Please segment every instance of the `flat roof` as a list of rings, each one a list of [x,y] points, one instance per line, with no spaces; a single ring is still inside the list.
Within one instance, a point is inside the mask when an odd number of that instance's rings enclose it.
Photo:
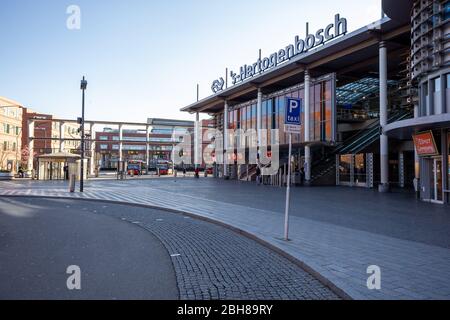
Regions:
[[[119,125],[139,127],[155,126],[168,127],[194,127],[194,121],[181,120],[163,119],[157,119],[149,118],[147,123],[125,122],[110,121],[94,120],[85,120],[85,124],[119,126]],[[46,118],[48,119],[38,118],[43,115],[38,114],[38,115],[32,117],[29,119],[38,122],[46,122],[48,121],[53,122],[57,122],[72,123],[77,124],[77,120],[72,119],[56,118]]]
[[[225,100],[235,104],[256,98],[258,87],[268,92],[272,92],[303,82],[303,74],[307,66],[313,77],[346,69],[348,72],[357,67],[362,67],[366,64],[378,65],[378,50],[380,40],[385,40],[389,51],[392,55],[392,59],[396,58],[395,52],[410,45],[410,24],[401,23],[386,17],[377,21],[293,58],[289,61],[251,78],[192,104],[181,109],[184,112],[197,113],[215,113],[223,109],[223,104]],[[409,39],[397,39],[397,41],[393,39],[407,35]],[[393,65],[397,65],[395,60]]]
[[[148,118],[147,123],[154,126],[194,126],[194,121],[184,120],[169,119],[155,118]]]

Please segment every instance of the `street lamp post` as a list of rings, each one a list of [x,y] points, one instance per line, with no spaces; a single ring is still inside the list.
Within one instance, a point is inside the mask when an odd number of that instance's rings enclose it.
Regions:
[[[87,80],[86,82],[84,75],[80,87],[82,91],[82,107],[81,128],[81,164],[80,185],[80,192],[84,192],[84,164],[85,144],[85,131],[84,127],[85,119],[85,91],[87,87]]]

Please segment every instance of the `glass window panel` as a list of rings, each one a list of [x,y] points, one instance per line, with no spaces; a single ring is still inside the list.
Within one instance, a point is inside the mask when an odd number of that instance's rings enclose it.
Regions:
[[[340,182],[350,183],[351,177],[351,167],[352,155],[340,155],[339,168],[339,178]]]
[[[366,158],[365,154],[356,154],[355,157],[355,165],[354,169],[355,179],[355,183],[365,183],[367,178],[366,165]]]
[[[449,130],[447,138],[448,144],[448,151],[447,149],[448,155],[448,166],[447,164],[448,178],[447,188],[449,191],[450,187],[450,132]]]
[[[251,110],[252,118],[251,116],[252,122],[252,129],[256,129],[257,127],[257,106],[258,105],[254,104],[252,106],[252,112]]]
[[[440,77],[433,79],[434,91],[435,92],[440,92],[441,90],[441,81]]]

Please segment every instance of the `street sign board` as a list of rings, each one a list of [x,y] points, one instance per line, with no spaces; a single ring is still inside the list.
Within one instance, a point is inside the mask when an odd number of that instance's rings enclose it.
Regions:
[[[420,156],[432,156],[439,155],[439,152],[435,141],[434,136],[432,131],[425,131],[427,132],[423,132],[413,135],[413,138],[417,153]]]
[[[297,134],[301,132],[301,115],[302,101],[301,99],[287,98],[286,97],[286,101],[285,126],[285,132],[288,133],[293,133]]]
[[[286,103],[285,110],[286,108],[285,121],[285,132],[289,134],[289,142],[288,169],[286,198],[285,215],[285,227],[284,238],[287,242],[289,239],[289,221],[290,199],[291,172],[291,168],[292,160],[291,162],[292,150],[292,134],[301,134],[301,117],[302,99],[286,98]]]

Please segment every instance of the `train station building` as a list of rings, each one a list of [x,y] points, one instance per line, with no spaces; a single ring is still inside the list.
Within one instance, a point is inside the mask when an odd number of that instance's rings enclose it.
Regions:
[[[284,118],[287,98],[299,98],[304,102],[301,114],[302,131],[292,137],[294,154],[291,160],[295,171],[302,172],[304,183],[308,185],[342,185],[352,187],[376,188],[381,192],[387,192],[393,188],[404,188],[416,193],[422,200],[440,203],[450,203],[450,69],[449,65],[450,13],[450,2],[433,0],[411,1],[387,1],[383,2],[383,14],[381,19],[352,32],[348,30],[348,22],[343,16],[330,14],[330,25],[304,36],[296,36],[294,42],[266,57],[261,56],[255,63],[249,63],[212,83],[212,95],[183,108],[184,112],[213,114],[215,126],[226,138],[231,130],[257,130],[259,142],[263,139],[273,143],[276,139],[270,130],[279,129],[280,167],[276,175],[265,178],[269,184],[286,184],[286,169],[288,161],[288,136],[284,130]],[[217,165],[218,176],[231,179],[254,180],[257,164],[238,164],[235,157],[224,156],[223,165]],[[227,141],[224,137],[223,146],[227,149]],[[269,135],[261,139],[261,133]]]

